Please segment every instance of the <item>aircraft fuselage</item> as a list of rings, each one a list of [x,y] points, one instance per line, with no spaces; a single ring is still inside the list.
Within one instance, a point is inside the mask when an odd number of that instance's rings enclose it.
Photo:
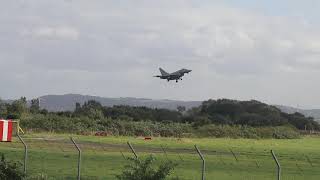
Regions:
[[[164,70],[160,68],[161,75],[156,76],[154,77],[159,77],[161,79],[166,79],[168,81],[172,80],[176,80],[177,83],[180,80],[182,80],[182,77],[186,74],[190,73],[193,70],[183,69],[182,69],[178,71],[172,73],[168,73],[164,71]]]

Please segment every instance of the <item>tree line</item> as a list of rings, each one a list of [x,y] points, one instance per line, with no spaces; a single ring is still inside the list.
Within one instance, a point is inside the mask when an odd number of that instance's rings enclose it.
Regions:
[[[182,106],[177,107],[177,110],[127,106],[122,105],[118,106],[108,107],[102,105],[98,102],[93,100],[88,101],[83,104],[76,103],[74,111],[49,112],[44,109],[40,109],[39,101],[34,98],[28,106],[25,96],[10,103],[6,103],[0,100],[0,118],[11,119],[20,119],[22,126],[28,129],[42,131],[70,132],[81,133],[96,132],[100,131],[108,134],[119,135],[148,135],[175,136],[179,137],[188,135],[189,136],[239,137],[255,138],[264,137],[288,138],[289,137],[296,137],[296,130],[320,130],[320,126],[313,118],[305,116],[299,113],[290,114],[282,112],[277,108],[255,100],[247,101],[239,101],[227,99],[211,100],[205,101],[198,107],[187,110]],[[280,134],[281,131],[288,131],[287,135]]]

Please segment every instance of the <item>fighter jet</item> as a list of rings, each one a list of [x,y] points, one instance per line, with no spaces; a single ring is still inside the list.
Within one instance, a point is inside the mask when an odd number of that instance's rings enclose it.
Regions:
[[[183,69],[182,69],[172,73],[168,73],[161,68],[159,68],[159,69],[161,73],[161,75],[153,76],[155,77],[159,77],[161,79],[165,79],[169,82],[171,80],[175,80],[177,82],[180,80],[182,80],[182,78],[187,72],[187,74],[191,72],[193,70]]]

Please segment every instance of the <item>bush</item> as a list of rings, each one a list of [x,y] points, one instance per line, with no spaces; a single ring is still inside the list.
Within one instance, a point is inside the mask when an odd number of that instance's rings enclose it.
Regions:
[[[122,174],[115,176],[119,180],[164,180],[167,178],[177,165],[177,164],[171,161],[169,161],[163,162],[158,165],[155,165],[155,159],[152,155],[143,160],[133,158],[129,158],[130,162],[130,164],[126,165],[123,170]],[[174,178],[177,179],[179,178]]]
[[[256,139],[265,138],[286,139],[290,139],[299,138],[300,136],[299,132],[293,127],[288,126],[270,127],[256,127],[258,128],[247,126],[235,126],[223,125],[225,126],[219,125],[207,125],[205,126],[199,127],[197,131],[196,132],[199,137],[214,137],[219,138],[223,137],[236,138],[249,138]]]
[[[49,114],[45,115],[39,114],[24,117],[21,121],[21,126],[27,130],[40,131],[46,131],[66,133],[87,134],[95,134],[92,132],[108,132],[105,134],[124,136],[150,136],[173,137],[181,138],[187,135],[202,137],[211,137],[248,138],[252,138],[256,139],[261,138],[296,138],[300,136],[295,127],[291,126],[271,127],[255,127],[244,125],[222,125],[208,124],[208,118],[204,116],[198,120],[204,120],[198,123],[177,123],[165,121],[164,122],[146,121],[130,121],[119,119],[104,118],[100,119],[91,119],[87,117],[70,117],[60,116],[56,114]]]
[[[284,126],[280,126],[282,127],[275,127],[274,130],[273,138],[278,139],[295,139],[300,137],[300,136],[299,132],[298,132],[292,128],[290,127]]]
[[[24,173],[19,170],[22,164],[14,162],[6,161],[4,156],[5,155],[1,154],[0,169],[0,179],[3,180],[21,180],[25,177]]]

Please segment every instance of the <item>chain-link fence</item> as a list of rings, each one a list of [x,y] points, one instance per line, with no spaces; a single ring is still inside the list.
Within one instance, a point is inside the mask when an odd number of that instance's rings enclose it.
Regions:
[[[75,138],[74,143],[68,138],[53,138],[39,137],[37,138],[22,138],[27,146],[27,153],[24,152],[25,146],[17,139],[10,143],[0,144],[1,153],[5,154],[7,159],[21,162],[24,166],[27,174],[35,179],[91,179],[95,180],[110,179],[116,179],[115,176],[121,172],[129,157],[144,158],[151,154],[159,161],[176,161],[178,165],[173,172],[172,177],[178,176],[182,179],[233,180],[243,179],[244,180],[264,180],[270,179],[297,180],[301,179],[316,180],[320,179],[320,154],[308,154],[294,153],[294,149],[289,153],[285,151],[275,149],[273,157],[267,146],[264,150],[251,148],[250,150],[244,150],[240,147],[234,147],[226,149],[208,149],[204,146],[196,147],[192,146],[188,147],[179,147],[173,148],[168,145],[162,144],[149,146],[145,143],[134,144],[108,143],[99,142],[99,138],[94,142],[84,140],[80,138]],[[276,162],[280,163],[278,167]]]

